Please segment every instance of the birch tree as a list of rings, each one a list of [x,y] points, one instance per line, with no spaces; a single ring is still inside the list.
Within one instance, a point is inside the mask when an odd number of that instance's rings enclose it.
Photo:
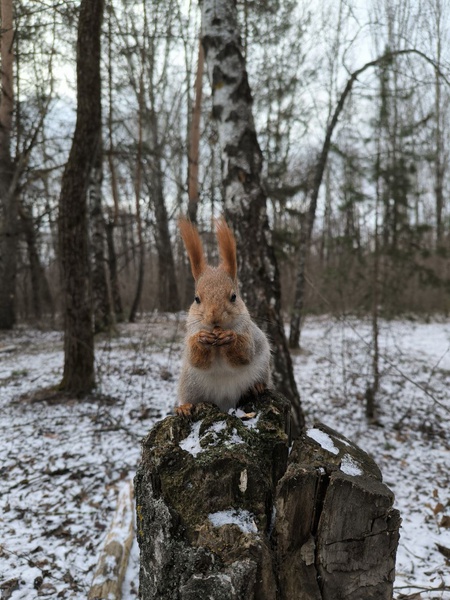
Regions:
[[[237,241],[243,297],[256,319],[266,330],[270,338],[274,353],[274,376],[276,388],[292,401],[294,434],[299,434],[304,425],[300,399],[294,378],[291,359],[287,346],[281,314],[279,273],[274,251],[266,207],[266,195],[261,182],[262,154],[257,139],[252,111],[252,98],[246,70],[246,63],[242,53],[237,20],[236,5],[233,0],[204,0],[202,7],[202,40],[213,97],[213,115],[217,121],[219,139],[222,155],[222,180],[224,191],[226,217],[233,227]]]

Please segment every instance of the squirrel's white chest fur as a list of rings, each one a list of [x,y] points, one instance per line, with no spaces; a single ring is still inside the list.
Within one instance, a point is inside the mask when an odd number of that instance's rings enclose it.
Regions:
[[[239,398],[249,390],[255,382],[254,369],[250,365],[240,366],[231,366],[226,360],[221,357],[217,357],[212,363],[211,367],[207,369],[200,369],[194,368],[194,376],[197,389],[202,392],[205,400],[213,402],[218,405],[220,409],[226,412],[231,408],[234,408]]]

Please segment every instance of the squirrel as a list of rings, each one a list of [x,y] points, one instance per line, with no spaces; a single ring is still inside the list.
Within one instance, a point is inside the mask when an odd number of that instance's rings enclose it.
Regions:
[[[195,226],[185,218],[180,218],[179,225],[182,238],[187,251],[195,284],[195,299],[189,310],[186,325],[187,330],[178,391],[179,405],[175,412],[180,415],[189,416],[195,405],[202,402],[214,402],[224,413],[236,407],[239,400],[249,392],[258,395],[271,385],[270,357],[271,351],[267,337],[251,318],[246,306],[239,292],[237,277],[236,240],[223,217],[216,220],[216,234],[221,262],[217,268],[207,264],[200,237]]]

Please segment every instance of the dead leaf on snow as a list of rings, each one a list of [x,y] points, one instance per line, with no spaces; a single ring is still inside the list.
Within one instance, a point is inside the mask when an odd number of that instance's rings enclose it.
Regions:
[[[7,600],[11,597],[12,593],[18,589],[19,589],[19,579],[15,578],[16,579],[11,579],[4,582],[0,584],[1,596],[2,600]]]
[[[439,524],[440,527],[446,528],[450,528],[450,516],[444,515],[442,518],[440,523]]]
[[[441,512],[443,512],[445,508],[443,504],[439,502],[440,503],[437,503],[433,510],[434,514],[436,515]]]

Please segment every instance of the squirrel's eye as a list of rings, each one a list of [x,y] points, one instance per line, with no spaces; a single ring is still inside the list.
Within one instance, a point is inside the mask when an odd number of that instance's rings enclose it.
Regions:
[[[236,300],[236,295],[237,294],[233,293],[230,298],[231,303],[232,302],[235,302]]]
[[[197,304],[201,304],[199,303],[201,302],[199,296],[195,296],[195,297],[194,299]]]

